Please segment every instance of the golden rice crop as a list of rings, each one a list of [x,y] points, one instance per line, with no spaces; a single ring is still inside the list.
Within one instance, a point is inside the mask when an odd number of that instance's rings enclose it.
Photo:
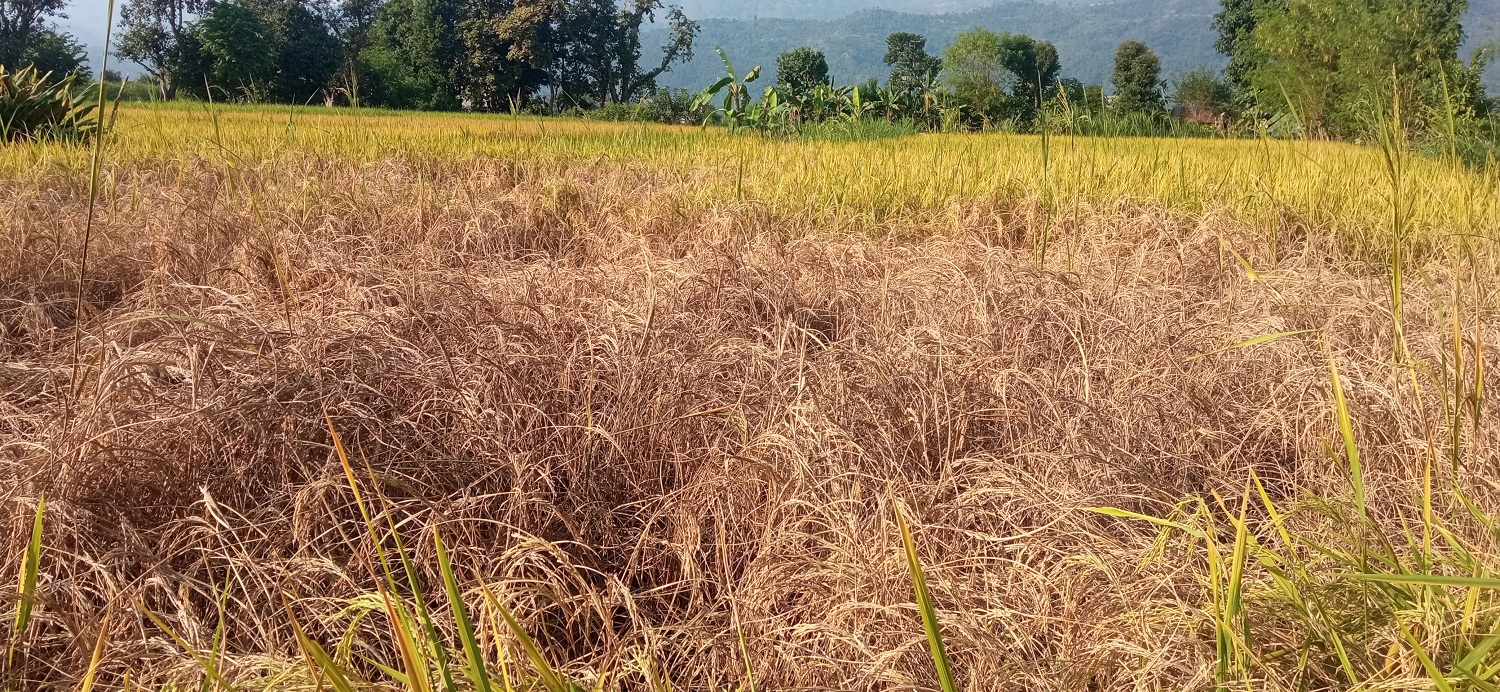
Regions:
[[[726,201],[753,200],[775,218],[803,217],[823,227],[872,233],[919,228],[941,230],[964,222],[953,217],[976,205],[1007,205],[1040,196],[1043,177],[1040,137],[1007,135],[927,135],[870,142],[821,142],[730,136],[722,130],[512,117],[373,113],[362,115],[322,109],[233,108],[173,105],[125,108],[110,150],[114,161],[175,168],[196,161],[270,169],[309,158],[331,161],[410,159],[455,165],[476,161],[638,169],[677,179],[684,202],[699,210]],[[1143,204],[1189,213],[1228,212],[1263,227],[1303,225],[1340,234],[1356,244],[1389,230],[1389,197],[1381,153],[1375,148],[1330,142],[1052,137],[1048,198],[1091,209],[1120,203]],[[1500,218],[1496,174],[1468,172],[1442,160],[1417,160],[1404,171],[1411,227],[1418,235],[1464,233],[1492,236]],[[13,177],[45,175],[59,167],[77,168],[86,162],[86,151],[60,146],[28,146],[0,151],[0,170]]]
[[[927,135],[849,143],[764,139],[709,130],[549,119],[294,109],[125,106],[106,145],[90,231],[89,151],[44,143],[0,148],[0,486],[8,503],[5,607],[14,620],[1,685],[14,689],[528,690],[1493,689],[1500,662],[1498,437],[1486,403],[1496,384],[1495,174],[1371,147],[1316,142],[1051,138],[998,135]]]

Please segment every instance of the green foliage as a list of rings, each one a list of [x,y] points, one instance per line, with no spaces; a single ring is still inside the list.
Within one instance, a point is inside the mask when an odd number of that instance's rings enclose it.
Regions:
[[[973,116],[985,120],[1014,108],[1007,92],[1016,86],[1019,78],[1007,68],[1001,56],[1002,38],[1000,34],[986,29],[975,29],[958,36],[944,52],[943,59],[946,83],[960,103],[967,107]]]
[[[161,92],[166,99],[174,99],[179,88],[201,89],[204,77],[200,44],[191,31],[193,19],[205,11],[205,0],[127,0],[121,7],[121,32],[115,47],[115,55],[140,64],[161,86]]]
[[[1215,71],[1203,67],[1179,75],[1174,81],[1173,105],[1185,112],[1191,111],[1214,114],[1231,113],[1234,109],[1234,93],[1232,87],[1226,80],[1220,79]]]
[[[525,107],[547,87],[552,95],[552,108],[595,108],[608,104],[631,104],[656,88],[656,78],[673,64],[691,57],[698,26],[677,8],[666,9],[661,0],[633,0],[621,6],[612,0],[391,0],[375,17],[355,75],[367,101],[394,108],[453,109],[461,105],[480,111],[504,111]],[[642,59],[641,28],[654,22],[663,9],[668,35],[654,64]]]
[[[708,123],[709,119],[721,116],[731,129],[735,128],[741,118],[745,115],[749,99],[749,90],[748,85],[758,80],[761,73],[761,67],[757,65],[742,77],[738,74],[726,52],[721,48],[716,48],[726,75],[699,93],[694,102],[695,109],[707,108],[720,93],[724,94],[722,106],[705,117],[704,124]]]
[[[1075,78],[1064,78],[1059,80],[1050,98],[1049,103],[1057,114],[1062,115],[1068,113],[1083,115],[1090,114],[1099,114],[1104,113],[1106,102],[1101,85],[1087,85]]]
[[[658,87],[651,90],[637,102],[626,104],[608,104],[596,110],[585,112],[589,119],[609,121],[652,122],[666,124],[691,125],[700,124],[708,114],[707,107],[696,104],[695,93],[682,89],[673,89],[665,87]]]
[[[1160,80],[1160,62],[1156,53],[1141,41],[1127,40],[1119,45],[1116,52],[1114,71],[1111,78],[1115,91],[1114,108],[1127,113],[1159,113],[1163,108]]]
[[[863,141],[903,137],[916,134],[917,129],[911,122],[882,119],[866,119],[860,120],[843,119],[817,123],[805,124],[798,129],[797,135],[803,139],[819,141]]]
[[[555,3],[513,3],[509,0],[465,0],[460,7],[455,27],[457,43],[448,48],[460,61],[449,88],[457,88],[460,98],[477,110],[492,112],[509,110],[513,101],[523,101],[535,95],[545,77],[549,57],[552,53],[550,46],[555,13],[561,7]],[[430,88],[443,89],[442,80],[435,77],[441,65],[432,65],[428,69]],[[413,54],[413,60],[420,61],[421,57]]]
[[[1035,41],[1032,47],[1035,58],[1035,69],[1029,74],[1034,74],[1036,78],[1027,80],[1028,88],[1035,88],[1033,95],[1037,103],[1055,93],[1061,68],[1060,59],[1055,45],[1047,41]]]
[[[796,101],[807,99],[816,87],[829,86],[829,71],[825,55],[820,51],[805,47],[800,47],[783,53],[777,57],[777,81],[783,97]]]
[[[1217,35],[1214,47],[1218,52],[1228,57],[1228,62],[1224,69],[1225,78],[1237,90],[1243,91],[1249,88],[1249,72],[1257,61],[1254,49],[1253,35],[1259,11],[1271,0],[1221,0],[1221,11],[1214,16],[1213,25]]]
[[[896,32],[887,36],[887,51],[882,61],[892,68],[887,83],[892,87],[910,93],[915,93],[937,76],[942,69],[942,59],[927,53],[926,48],[927,40],[922,35],[906,32]]]
[[[52,30],[44,30],[35,35],[24,49],[19,65],[29,65],[35,67],[39,72],[60,75],[75,74],[82,80],[90,79],[92,75],[87,65],[86,49],[70,35]]]
[[[883,62],[890,34],[901,31],[926,37],[926,51],[939,57],[956,36],[977,26],[1027,35],[1054,43],[1064,68],[1061,74],[1089,83],[1107,83],[1112,69],[1113,47],[1129,37],[1144,41],[1160,53],[1164,76],[1202,65],[1217,67],[1224,61],[1213,49],[1214,34],[1207,22],[1218,0],[1117,0],[1113,2],[972,2],[983,6],[959,13],[927,14],[872,10],[849,13],[837,10],[838,3],[798,3],[799,10],[837,17],[824,20],[770,18],[765,3],[739,3],[745,17],[758,12],[758,19],[701,19],[701,43],[720,46],[744,63],[771,65],[778,53],[802,45],[825,51],[831,73],[840,83],[857,83],[873,76],[885,82],[893,69]],[[699,89],[723,72],[710,51],[674,67],[659,80],[664,84]],[[647,44],[660,42],[661,29],[648,29]],[[913,12],[936,12],[930,7]],[[881,6],[895,8],[882,0]]]
[[[276,66],[275,76],[270,80],[269,97],[278,102],[303,103],[322,96],[342,61],[342,46],[323,17],[313,12],[306,4],[293,0],[271,0],[261,9],[265,16],[272,42]]]
[[[1055,48],[1050,43],[1037,41],[1029,36],[996,32],[978,28],[958,36],[944,53],[943,62],[947,82],[958,102],[967,109],[970,124],[991,127],[1003,124],[1023,128],[1030,127],[1045,94],[1052,89],[1060,69]]]
[[[276,68],[273,37],[264,16],[246,0],[229,0],[211,4],[203,17],[194,27],[194,33],[207,60],[207,75],[211,88],[224,94],[226,99],[253,102],[265,100]]]
[[[1459,75],[1469,69],[1456,58],[1461,35],[1460,19],[1467,2],[1447,0],[1287,0],[1283,6],[1267,6],[1259,10],[1251,36],[1253,45],[1247,77],[1254,100],[1263,112],[1288,112],[1300,121],[1309,134],[1354,137],[1369,133],[1372,112],[1388,111],[1399,102],[1408,127],[1419,128],[1445,101],[1446,75]],[[1473,104],[1477,84],[1460,79],[1447,85],[1465,90],[1450,100],[1459,104]]]
[[[42,74],[51,73],[57,75],[77,74],[83,79],[89,79],[85,49],[74,37],[53,28],[50,19],[60,16],[65,4],[64,0],[0,0],[0,65],[15,71],[26,66],[33,66]]]
[[[457,73],[462,47],[457,31],[457,23],[460,9],[456,0],[389,0],[377,15],[370,31],[369,46],[361,55],[362,68],[368,71],[368,86],[362,85],[368,105],[425,110],[450,110],[459,107]]]
[[[76,76],[70,75],[56,80],[30,66],[11,72],[0,66],[0,141],[35,140],[54,139],[73,142],[86,140],[98,130],[99,122],[96,105],[87,98],[77,94],[75,88]]]
[[[28,52],[43,33],[48,31],[48,19],[59,14],[65,4],[65,0],[4,0],[0,5],[0,65],[8,66],[13,69],[26,63],[25,58]]]
[[[1016,102],[1018,121],[1029,125],[1044,95],[1055,85],[1060,68],[1055,47],[1050,43],[1019,34],[1001,33],[1000,38],[1000,58],[1003,65],[1015,78],[1012,96]]]
[[[118,74],[113,74],[111,79],[105,80],[106,88],[106,101],[112,102],[117,100],[125,102],[148,102],[159,101],[161,97],[160,85],[148,76],[131,79],[126,81]]]
[[[581,70],[590,76],[595,85],[594,95],[602,102],[627,102],[656,86],[656,78],[673,64],[692,57],[694,39],[699,29],[697,23],[687,18],[680,8],[671,8],[667,13],[668,39],[661,48],[661,60],[647,70],[641,66],[641,27],[655,19],[655,12],[664,8],[662,0],[632,0],[613,14],[612,21],[604,25],[604,42],[590,46],[595,48],[597,57],[592,61],[579,61]],[[596,0],[606,7],[615,8],[615,0]]]

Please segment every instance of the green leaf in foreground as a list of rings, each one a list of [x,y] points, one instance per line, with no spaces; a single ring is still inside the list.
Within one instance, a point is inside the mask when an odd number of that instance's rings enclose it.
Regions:
[[[1467,588],[1500,589],[1500,579],[1479,577],[1469,577],[1417,574],[1385,574],[1351,573],[1344,576],[1351,579],[1386,583],[1416,585],[1443,586]]]
[[[1316,330],[1305,329],[1266,334],[1257,336],[1207,352],[1194,355],[1185,360],[1191,361],[1241,348],[1245,348],[1281,339],[1285,337],[1315,332]]]
[[[932,659],[938,676],[940,686],[943,692],[956,692],[958,688],[954,680],[941,633],[940,627],[926,582],[924,572],[917,551],[914,538],[899,506],[895,506],[896,519],[901,533],[915,595],[928,641]]]
[[[465,607],[448,552],[439,534],[434,531],[434,539],[438,563],[464,650],[468,659],[468,672],[478,692],[491,692],[491,685],[483,660],[478,640],[475,635],[475,629]]]
[[[41,547],[45,512],[45,497],[39,497],[28,543],[19,574],[19,594],[13,626],[11,647],[8,654],[8,660],[13,659],[15,648],[24,635],[30,620],[35,600],[35,594],[39,576]]]

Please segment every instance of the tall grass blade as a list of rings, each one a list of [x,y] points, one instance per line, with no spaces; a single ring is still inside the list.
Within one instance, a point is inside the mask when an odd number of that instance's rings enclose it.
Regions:
[[[440,534],[434,531],[434,540],[438,563],[455,620],[458,626],[461,642],[467,657],[468,673],[478,692],[491,692],[492,689],[473,624],[468,614],[446,547],[441,538]]]
[[[425,660],[421,655],[415,630],[416,626],[399,602],[393,599],[390,592],[381,587],[380,591],[393,632],[396,636],[397,642],[405,672],[407,688],[412,692],[430,692],[431,688],[428,679],[428,670]]]
[[[396,583],[373,518],[364,500],[347,451],[328,411],[324,409],[325,422],[351,492],[375,549],[385,580],[383,584],[377,577],[376,584],[400,650],[405,671],[407,687],[414,692],[428,692],[430,688],[426,663],[417,643],[421,638],[412,632],[415,628],[400,601],[391,596],[397,592]],[[408,565],[408,577],[413,574]],[[402,561],[407,562],[403,550]]]
[[[1423,574],[1348,573],[1342,576],[1350,579],[1393,584],[1437,586],[1488,589],[1500,589],[1500,579],[1480,577],[1469,577]]]
[[[499,644],[501,633],[498,614],[501,608],[498,600],[489,586],[477,572],[474,577],[478,583],[486,605],[492,615],[489,619],[490,631],[496,642],[497,660],[501,677],[502,692],[514,692],[514,689],[507,661],[507,657],[504,647]]]
[[[552,667],[540,649],[511,612],[501,604],[496,601],[493,605],[504,620],[513,634],[519,641],[536,670],[543,685],[549,692],[570,692],[570,687]]]
[[[321,681],[325,676],[335,692],[356,692],[357,688],[345,672],[320,645],[306,634],[292,610],[290,603],[286,602],[287,615],[300,648],[310,661],[315,680],[319,681],[318,689],[321,689]]]
[[[1316,332],[1318,330],[1304,329],[1260,335],[1206,352],[1194,355],[1185,360],[1191,361],[1229,351],[1253,346],[1277,340],[1285,337]]]
[[[217,602],[217,622],[209,656],[207,660],[210,667],[208,673],[200,687],[201,692],[211,692],[211,682],[217,676],[226,637],[226,608],[228,595],[231,582],[231,573],[226,571],[225,580],[220,596]]]
[[[1367,520],[1366,497],[1362,467],[1357,443],[1355,437],[1349,408],[1335,359],[1329,352],[1329,363],[1339,429],[1344,444],[1345,456],[1354,490],[1356,507],[1362,525]]]
[[[105,83],[102,77],[107,69],[112,34],[115,0],[108,2],[103,52],[101,59],[99,89],[90,170],[87,211],[83,236],[80,252],[77,282],[75,287],[74,322],[72,338],[72,372],[70,385],[75,393],[81,385],[79,370],[81,363],[81,338],[83,319],[84,289],[96,212],[104,136],[103,127],[103,115],[106,99]]]
[[[9,665],[13,664],[15,650],[24,636],[30,621],[33,610],[39,576],[45,509],[45,496],[40,496],[38,502],[27,546],[19,573],[18,600],[14,617],[11,642],[7,660]]]
[[[219,684],[222,688],[231,692],[237,689],[233,684],[218,671],[214,665],[193,647],[159,616],[141,603],[137,602],[135,606],[163,631],[167,633],[182,650],[189,655],[206,675]]]
[[[930,596],[913,535],[898,504],[893,502],[896,518],[901,534],[909,568],[910,576],[929,645],[930,653],[938,677],[940,688],[943,692],[956,692],[958,688],[953,677],[940,626]]]
[[[1201,540],[1207,540],[1208,536],[1203,530],[1182,523],[1112,507],[1090,507],[1085,510],[1108,516],[1146,521],[1163,527],[1178,530]]]
[[[104,655],[112,612],[107,609],[99,625],[99,633],[87,668],[77,692],[92,692]]]
[[[740,652],[745,668],[745,686],[748,692],[757,692],[756,682],[746,639],[742,625],[739,618],[737,605],[732,604],[735,628]]]
[[[426,597],[414,564],[404,546],[393,517],[388,509],[385,513],[395,546],[398,558],[405,574],[412,597],[413,610],[422,629],[419,636],[414,632],[412,638],[414,642],[425,642],[427,646],[420,648],[431,655],[437,665],[443,689],[449,692],[456,692],[456,686],[454,682],[445,647],[438,636],[429,611],[426,606]],[[373,470],[366,464],[367,470],[374,484]],[[380,494],[383,505],[385,498]]]
[[[1446,676],[1439,668],[1425,649],[1404,624],[1400,628],[1402,637],[1411,647],[1427,674],[1437,692],[1454,692],[1453,688]]]

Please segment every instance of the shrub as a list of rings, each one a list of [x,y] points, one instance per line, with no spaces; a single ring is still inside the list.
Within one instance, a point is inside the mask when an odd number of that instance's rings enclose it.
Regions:
[[[60,79],[51,80],[51,72],[40,74],[33,66],[12,72],[0,65],[0,138],[6,141],[55,139],[67,141],[84,141],[97,130],[99,121],[95,105],[79,99],[74,92],[76,77],[71,75]]]

